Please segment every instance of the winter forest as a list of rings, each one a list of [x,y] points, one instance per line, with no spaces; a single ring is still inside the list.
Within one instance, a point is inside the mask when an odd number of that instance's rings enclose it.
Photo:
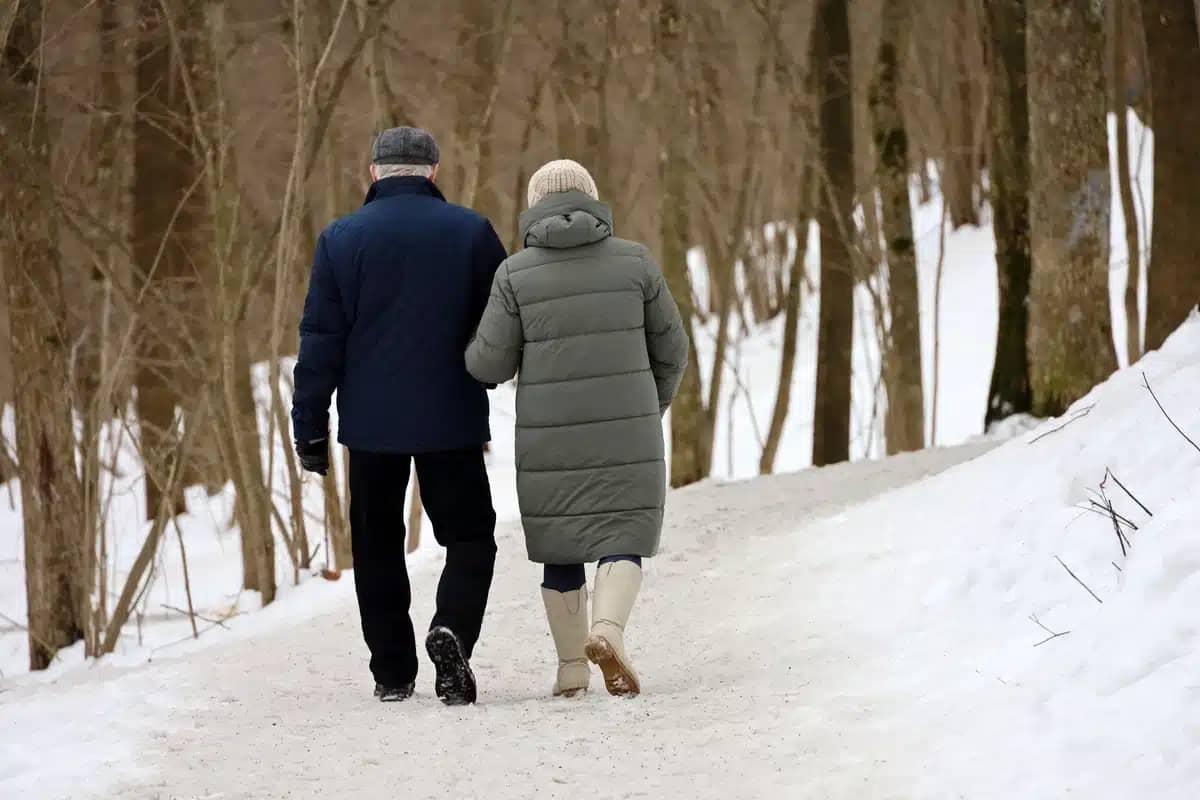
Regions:
[[[1200,0],[0,0],[0,528],[0,794],[7,797],[556,796],[825,797],[1195,797],[1199,791],[1200,498]],[[347,450],[335,446],[327,476],[304,473],[293,449],[291,407],[299,325],[320,231],[363,204],[373,136],[398,124],[432,131],[442,150],[437,185],[449,200],[487,216],[509,254],[520,250],[528,179],[545,161],[571,157],[588,168],[621,236],[645,243],[660,265],[691,341],[688,365],[664,425],[669,486],[661,555],[650,560],[634,630],[647,688],[637,701],[554,705],[543,691],[555,657],[519,534],[512,385],[492,391],[488,461],[500,552],[485,631],[473,663],[480,680],[480,707],[450,714],[431,701],[391,715],[360,698],[365,658],[355,606]],[[442,556],[414,480],[406,498],[415,619],[427,612]],[[479,748],[451,759],[448,740]]]

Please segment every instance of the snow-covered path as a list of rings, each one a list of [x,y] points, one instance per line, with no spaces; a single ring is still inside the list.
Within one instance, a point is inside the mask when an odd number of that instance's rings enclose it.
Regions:
[[[829,585],[849,577],[827,564],[832,542],[805,539],[806,523],[971,458],[988,448],[975,445],[731,484],[700,486],[671,495],[663,553],[652,562],[629,635],[646,693],[633,701],[604,695],[598,676],[582,702],[549,699],[553,654],[537,591],[539,570],[525,561],[517,527],[504,526],[492,603],[474,665],[481,684],[481,704],[461,710],[444,708],[431,694],[432,669],[424,664],[415,702],[387,706],[372,700],[355,610],[349,599],[336,611],[291,628],[108,677],[102,689],[126,703],[118,718],[72,718],[70,738],[87,743],[86,757],[110,760],[73,784],[71,795],[180,798],[439,797],[907,797],[922,761],[885,697],[871,696],[853,676],[862,665],[883,655],[858,646],[852,609],[835,600],[851,587]],[[50,693],[29,687],[5,694],[0,705],[31,703],[40,713],[69,715],[74,693],[100,691],[99,680],[82,679]],[[437,564],[430,561],[413,571],[417,625],[430,615]],[[76,762],[45,766],[72,772],[88,765]]]

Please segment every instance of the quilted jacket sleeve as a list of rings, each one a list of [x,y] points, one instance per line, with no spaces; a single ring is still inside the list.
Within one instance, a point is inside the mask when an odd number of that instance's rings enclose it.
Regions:
[[[507,264],[503,264],[496,272],[489,298],[478,327],[466,351],[466,364],[470,374],[483,384],[500,384],[514,377],[519,369],[524,342],[521,320]]]
[[[646,261],[649,273],[645,291],[645,334],[651,369],[655,379],[661,412],[673,402],[689,358],[689,338],[685,330],[675,301],[658,266],[647,257]]]

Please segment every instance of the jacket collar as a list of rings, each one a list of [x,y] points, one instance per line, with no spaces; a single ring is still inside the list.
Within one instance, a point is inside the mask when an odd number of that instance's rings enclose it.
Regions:
[[[373,183],[367,193],[364,201],[365,205],[379,198],[386,198],[401,195],[419,195],[430,196],[445,202],[445,197],[435,184],[427,178],[419,176],[394,176],[381,179]]]

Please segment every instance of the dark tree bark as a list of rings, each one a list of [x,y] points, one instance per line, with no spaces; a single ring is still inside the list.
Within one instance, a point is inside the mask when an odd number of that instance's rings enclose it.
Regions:
[[[1143,16],[1151,79],[1151,112],[1154,135],[1154,211],[1148,272],[1145,350],[1158,349],[1200,301],[1200,200],[1200,148],[1196,142],[1200,131],[1200,38],[1195,7],[1189,0],[1143,0]]]
[[[1032,408],[1027,341],[1029,322],[1028,308],[1031,265],[1029,205],[1029,117],[1026,56],[1026,0],[997,0],[985,4],[992,98],[989,105],[990,189],[996,247],[999,306],[996,349],[985,417],[985,427],[1010,415],[1029,412]]]
[[[973,31],[973,20],[966,0],[956,0],[945,4],[947,13],[951,15],[951,61],[954,72],[948,76],[946,91],[949,95],[946,102],[947,150],[944,156],[942,174],[942,190],[953,228],[980,223],[974,189],[977,183],[978,167],[975,145],[976,110],[972,101],[972,71],[968,63],[966,44]]]
[[[853,315],[853,268],[849,237],[855,229],[852,217],[854,182],[851,60],[847,0],[820,0],[813,31],[813,66],[818,73],[820,174],[818,181],[817,217],[820,227],[821,258],[817,369],[813,437],[813,463],[819,466],[849,459]]]
[[[71,358],[67,313],[56,226],[45,96],[39,94],[42,62],[42,1],[22,0],[16,4],[12,28],[4,48],[0,90],[0,218],[0,265],[7,294],[15,384],[14,405],[23,515],[30,669],[45,669],[59,650],[82,638],[85,602],[82,571],[83,496],[76,463],[69,362]]]
[[[663,270],[669,288],[678,304],[684,327],[692,341],[689,360],[676,398],[671,407],[671,455],[670,482],[675,488],[702,480],[709,472],[701,435],[705,422],[699,367],[692,334],[695,311],[686,262],[689,229],[687,129],[689,124],[683,82],[684,68],[684,19],[678,0],[661,0],[657,11],[656,32],[659,62],[657,66],[658,95],[660,99],[659,138],[663,155],[661,162],[661,211]]]
[[[1090,4],[1063,3],[1056,0],[1029,0],[1027,33],[1031,154],[1031,236],[1033,264],[1031,278],[1029,348],[1033,411],[1041,416],[1057,415],[1116,369],[1108,291],[1108,258],[1110,195],[1104,69],[1103,10]]]
[[[132,218],[132,248],[135,270],[142,297],[135,378],[141,449],[146,471],[146,519],[155,519],[171,466],[168,455],[173,437],[169,434],[182,396],[185,369],[183,349],[192,337],[179,335],[183,322],[189,320],[187,298],[192,272],[193,243],[186,236],[194,228],[191,217],[204,195],[195,178],[191,117],[181,79],[181,54],[174,51],[160,0],[139,0],[134,135],[134,176]],[[185,511],[181,483],[172,503],[177,514]]]
[[[909,191],[908,137],[897,96],[900,57],[907,45],[911,21],[907,0],[884,0],[881,36],[870,100],[877,162],[875,169],[881,200],[882,224],[887,253],[887,286],[890,322],[884,346],[884,373],[888,402],[885,424],[887,453],[892,454],[924,448],[924,404],[918,282]]]

